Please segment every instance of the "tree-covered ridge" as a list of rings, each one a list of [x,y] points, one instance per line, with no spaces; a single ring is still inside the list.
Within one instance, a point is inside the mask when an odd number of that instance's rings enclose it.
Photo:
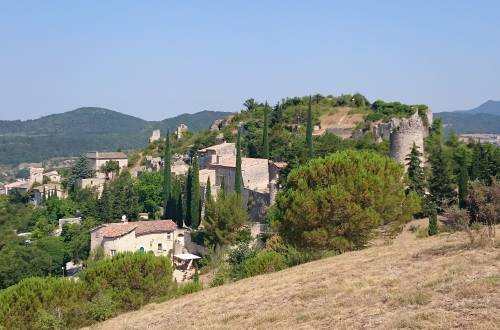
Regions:
[[[184,114],[160,121],[147,121],[111,110],[100,108],[80,108],[65,113],[46,116],[35,120],[19,121],[0,121],[0,162],[6,164],[14,164],[22,162],[39,162],[53,157],[66,156],[78,156],[85,152],[93,150],[107,151],[140,149],[145,146],[153,129],[159,128],[164,134],[169,130],[173,131],[181,123],[188,125],[189,129],[195,132],[207,129],[214,120],[223,118],[230,114],[226,112],[204,111],[193,114]]]

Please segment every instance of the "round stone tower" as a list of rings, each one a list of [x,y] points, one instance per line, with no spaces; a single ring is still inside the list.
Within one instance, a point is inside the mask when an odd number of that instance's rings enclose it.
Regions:
[[[430,123],[424,123],[417,112],[409,118],[397,119],[393,119],[393,128],[390,137],[390,157],[406,165],[406,161],[405,159],[410,152],[414,143],[419,147],[419,151],[423,153],[424,149],[424,138],[427,134]],[[433,117],[427,115],[428,119]]]

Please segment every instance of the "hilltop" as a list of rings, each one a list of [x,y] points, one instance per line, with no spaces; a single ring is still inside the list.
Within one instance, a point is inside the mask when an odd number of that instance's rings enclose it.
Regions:
[[[114,151],[118,149],[128,150],[140,148],[145,146],[153,129],[159,128],[164,135],[168,129],[172,131],[181,123],[187,124],[191,131],[199,131],[207,128],[214,120],[223,118],[231,114],[227,112],[204,111],[193,114],[184,114],[159,121],[148,121],[108,109],[93,107],[85,107],[62,113],[42,117],[38,119],[22,121],[0,121],[0,162],[4,164],[14,164],[22,162],[38,162],[52,157],[69,156],[77,156],[89,150]]]
[[[464,110],[445,112],[440,112],[435,114],[436,119],[441,117],[448,130],[452,129],[458,133],[483,133],[500,134],[500,101],[494,101],[490,100],[475,108],[468,110]]]
[[[500,321],[500,255],[497,249],[470,249],[465,246],[466,239],[463,233],[445,234],[419,240],[409,227],[396,239],[364,250],[351,252],[305,264],[278,272],[246,279],[231,284],[209,289],[160,304],[151,304],[138,311],[127,313],[90,328],[93,329],[165,329],[173,325],[177,328],[220,329],[243,328],[267,329],[314,328],[360,329],[365,328],[385,329],[392,328],[423,328],[446,329],[454,328],[477,329],[495,329]],[[421,226],[427,225],[421,220],[412,222]]]

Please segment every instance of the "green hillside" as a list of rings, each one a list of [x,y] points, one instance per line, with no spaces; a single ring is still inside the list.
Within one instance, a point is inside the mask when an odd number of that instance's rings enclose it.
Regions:
[[[229,112],[204,111],[193,114],[184,114],[160,121],[146,121],[142,119],[103,108],[87,107],[63,113],[46,116],[35,120],[19,121],[0,121],[0,164],[16,164],[22,162],[38,162],[52,157],[69,156],[76,156],[90,150],[113,151],[119,149],[125,150],[141,148],[145,146],[153,129],[160,128],[163,135],[168,130],[174,130],[178,124],[183,123],[187,125],[191,131],[199,131],[207,128],[213,121],[228,116]]]
[[[500,134],[500,116],[486,113],[470,113],[459,111],[454,112],[444,112],[436,113],[434,117],[437,118],[442,118],[444,124],[447,130],[453,130],[459,134],[474,133],[483,133]]]

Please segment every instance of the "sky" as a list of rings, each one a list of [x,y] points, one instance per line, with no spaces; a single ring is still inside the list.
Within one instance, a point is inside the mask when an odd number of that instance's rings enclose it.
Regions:
[[[203,110],[239,111],[247,98],[274,103],[282,98],[320,93],[324,95],[361,92],[372,101],[378,99],[415,104],[427,104],[435,111],[470,109],[490,99],[500,100],[500,1],[374,1],[280,1],[276,0],[190,1],[128,1],[124,0],[46,1],[0,0],[0,120],[32,119],[85,106],[104,107],[149,120],[159,120],[183,113],[192,113]]]

